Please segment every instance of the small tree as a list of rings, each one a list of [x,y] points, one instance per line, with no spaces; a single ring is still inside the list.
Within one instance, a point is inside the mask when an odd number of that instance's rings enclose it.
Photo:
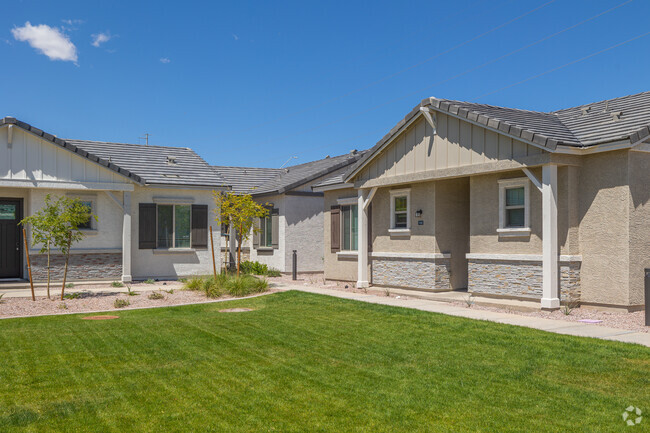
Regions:
[[[217,208],[215,221],[219,224],[225,223],[235,228],[238,245],[237,258],[237,275],[240,276],[241,250],[243,241],[248,240],[251,232],[258,233],[259,229],[254,223],[254,218],[261,218],[268,215],[268,209],[253,200],[251,195],[239,195],[232,193],[221,193],[215,192],[214,197]]]
[[[91,210],[78,199],[63,197],[58,197],[54,199],[48,194],[45,199],[44,207],[32,215],[23,219],[19,224],[31,226],[33,243],[41,245],[40,254],[47,253],[47,295],[50,299],[50,283],[51,251],[53,247],[59,249],[61,253],[65,255],[65,264],[61,296],[63,301],[71,246],[83,238],[83,233],[79,230],[79,226],[88,222],[91,217],[97,220],[96,216],[91,215]]]

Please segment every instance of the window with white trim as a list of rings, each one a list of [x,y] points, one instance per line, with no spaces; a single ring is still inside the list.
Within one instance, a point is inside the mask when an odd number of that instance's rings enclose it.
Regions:
[[[191,205],[171,205],[159,204],[157,207],[157,248],[191,248]]]
[[[390,230],[396,232],[406,231],[410,230],[411,225],[410,222],[410,189],[403,189],[399,190],[394,190],[390,191],[391,212],[390,223]]]
[[[499,233],[515,233],[526,234],[530,233],[530,224],[529,220],[530,208],[530,182],[528,178],[518,178],[514,179],[509,179],[499,180]]]
[[[273,226],[272,222],[271,209],[269,209],[267,216],[260,218],[259,247],[272,247],[273,245],[272,240],[273,236],[272,234]]]
[[[341,213],[342,225],[341,232],[342,236],[341,249],[343,251],[358,251],[358,205],[345,205],[341,206]]]

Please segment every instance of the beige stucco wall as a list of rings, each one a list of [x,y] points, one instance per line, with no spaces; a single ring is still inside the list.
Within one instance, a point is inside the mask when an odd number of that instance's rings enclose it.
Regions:
[[[630,221],[629,225],[630,247],[629,278],[629,305],[639,305],[644,303],[644,269],[650,269],[650,153],[634,152],[629,152],[630,201],[629,206]]]
[[[326,279],[335,280],[348,281],[353,282],[357,280],[357,257],[344,257],[331,252],[331,207],[338,204],[337,199],[342,198],[357,197],[357,191],[351,188],[329,191],[324,192],[324,214],[323,219],[324,223],[323,238],[324,251],[323,249],[324,273]]]
[[[409,185],[402,185],[394,189],[410,188],[410,198],[411,236],[393,236],[389,233],[390,223],[390,188],[379,188],[372,201],[372,244],[373,252],[427,253],[441,252],[436,249],[435,236],[435,194],[436,188],[434,182],[425,182]],[[416,210],[422,210],[422,216],[416,219],[415,215]],[[418,225],[418,220],[422,220],[424,225]]]
[[[468,177],[437,182],[435,188],[435,242],[437,251],[451,254],[451,261],[450,282],[453,289],[467,288],[468,271],[466,255],[469,251],[470,245],[469,239],[470,225],[470,182]]]
[[[581,272],[582,301],[586,302],[606,304],[629,305],[629,263],[630,245],[629,238],[630,204],[628,165],[628,151],[617,151],[584,156],[580,176],[580,250],[583,258]]]

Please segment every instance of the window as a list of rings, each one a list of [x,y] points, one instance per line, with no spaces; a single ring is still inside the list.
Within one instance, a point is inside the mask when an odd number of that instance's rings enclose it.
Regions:
[[[89,200],[81,200],[82,205],[84,205],[88,210],[88,220],[84,223],[79,225],[78,228],[84,230],[90,230],[94,227],[92,227],[92,222],[93,218],[91,216],[93,212],[93,202]]]
[[[259,246],[264,247],[273,247],[272,240],[272,219],[271,212],[269,209],[269,215],[260,219],[260,231],[259,242],[260,242]]]
[[[347,205],[341,206],[342,224],[342,251],[358,251],[358,205]]]
[[[390,191],[391,208],[390,227],[389,232],[394,235],[401,234],[410,234],[410,189],[402,189],[400,190],[396,190]]]
[[[191,205],[157,205],[157,248],[190,248],[191,244]]]
[[[515,235],[530,235],[529,218],[529,208],[530,204],[529,193],[529,182],[528,178],[518,178],[514,179],[499,180],[499,227],[498,231],[500,235],[508,236]]]

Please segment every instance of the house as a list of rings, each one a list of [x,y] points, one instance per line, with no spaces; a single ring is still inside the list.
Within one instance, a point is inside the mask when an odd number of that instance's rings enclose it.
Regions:
[[[428,290],[466,290],[482,296],[537,300],[544,309],[558,308],[561,302],[579,301],[583,305],[633,310],[644,307],[644,270],[650,266],[650,92],[550,112],[539,112],[435,98],[424,99],[343,176],[332,177],[312,188],[324,193],[325,231],[325,275],[327,279],[353,281],[361,288],[370,284]]]
[[[255,223],[259,230],[252,235],[244,248],[244,257],[267,265],[282,272],[292,272],[293,250],[297,253],[297,271],[302,272],[323,272],[323,192],[313,192],[311,187],[329,177],[343,172],[362,157],[363,153],[353,151],[348,154],[323,159],[281,169],[265,168],[213,166],[214,170],[232,186],[234,192],[252,195],[253,199],[269,208],[269,216]]]
[[[42,207],[47,194],[78,198],[90,206],[97,219],[83,229],[84,239],[71,249],[69,280],[102,279],[129,281],[133,279],[170,278],[212,271],[212,257],[209,250],[209,228],[215,212],[213,191],[229,189],[224,179],[191,149],[62,139],[11,117],[0,119],[0,279],[28,279],[22,234],[16,223]],[[29,245],[33,279],[43,281],[47,271],[46,256],[39,254],[39,246]],[[62,270],[63,257],[55,254],[52,268],[55,279]],[[213,226],[214,235],[219,239],[219,227]]]

